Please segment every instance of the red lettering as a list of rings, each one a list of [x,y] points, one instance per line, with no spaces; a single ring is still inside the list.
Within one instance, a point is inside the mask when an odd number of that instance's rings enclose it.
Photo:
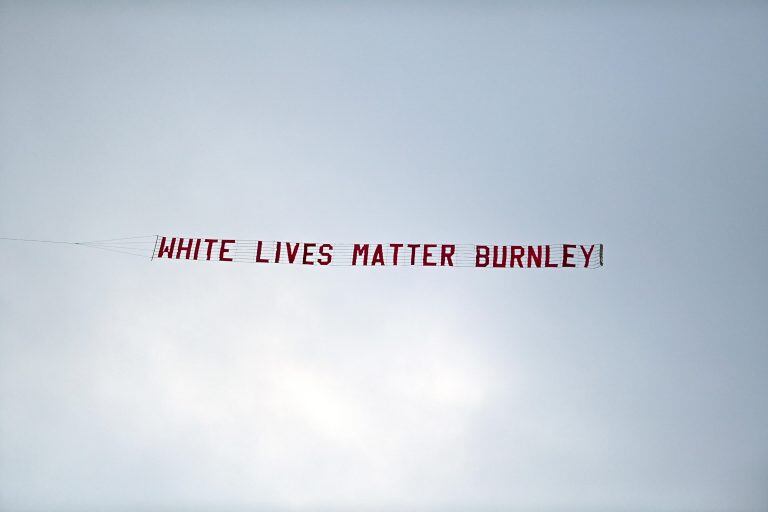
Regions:
[[[323,265],[327,265],[331,263],[332,259],[332,255],[329,251],[333,251],[333,245],[325,243],[327,244],[322,244],[319,248],[319,253],[322,258],[318,260],[318,264]],[[325,257],[327,259],[321,259]]]
[[[201,239],[197,238],[196,241],[194,252],[194,260],[197,260],[198,258],[199,250],[201,243]]]
[[[219,254],[219,261],[233,261],[233,258],[229,257],[223,256],[230,251],[226,246],[227,244],[231,244],[236,242],[236,240],[228,239],[230,240],[221,240],[221,244]]]
[[[257,241],[256,256],[255,262],[260,263],[268,263],[270,259],[263,259],[262,256],[262,250],[263,242],[261,241]]]
[[[500,268],[506,266],[507,252],[507,247],[502,245],[502,260],[498,262],[498,252],[499,246],[493,246],[493,267]]]
[[[487,267],[489,263],[489,247],[482,245],[476,245],[475,267]],[[482,264],[480,263],[482,259]]]
[[[379,265],[385,265],[384,261],[383,248],[381,244],[377,244],[373,254],[372,259],[371,266]]]
[[[438,246],[435,244],[424,244],[422,263],[423,263],[423,266],[436,266],[436,263],[427,259],[433,255],[429,252],[431,248],[435,248]]]
[[[550,264],[550,246],[546,244],[545,249],[545,267],[550,268],[558,267],[558,264]]]
[[[594,245],[591,245],[589,250],[588,253],[585,249],[584,245],[580,246],[585,258],[584,268],[587,268],[589,264],[592,253],[594,249]]]
[[[532,268],[532,261],[535,262],[537,268],[541,268],[541,264],[542,260],[541,253],[542,248],[540,245],[535,247],[537,247],[537,251],[534,251],[533,246],[527,246],[528,252],[528,268]]]
[[[517,261],[518,266],[522,268],[524,266],[522,262],[522,258],[525,252],[524,247],[520,246],[511,246],[510,266],[513,267],[515,266],[515,261]]]
[[[399,249],[403,247],[403,244],[399,244],[393,243],[389,245],[391,246],[393,250],[392,264],[396,266],[398,265],[398,253]]]
[[[419,245],[420,244],[407,244],[407,247],[411,249],[411,252],[410,263],[412,266],[415,265],[415,260],[416,250],[418,249]]]
[[[572,268],[576,265],[572,263],[568,263],[568,259],[574,257],[575,255],[569,252],[569,249],[575,249],[577,245],[565,244],[563,246],[563,252],[562,267]]]
[[[442,245],[441,250],[441,266],[445,266],[447,261],[449,266],[453,266],[452,258],[455,252],[455,245]]]
[[[293,248],[293,250],[290,242],[286,242],[286,250],[288,259],[288,263],[293,264],[296,258],[300,244],[296,243]]]
[[[359,256],[363,256],[363,266],[367,265],[368,257],[368,244],[355,244],[353,248],[352,261],[352,265],[356,265],[358,255]]]
[[[179,243],[177,247],[176,255],[176,259],[180,259],[180,254],[181,256],[182,251],[186,253],[185,259],[189,259],[190,257],[193,244],[193,239],[188,239],[188,245],[184,247],[183,242],[184,238],[179,238]]]
[[[316,246],[316,244],[314,243],[304,243],[303,256],[302,260],[302,264],[307,265],[311,265],[315,264],[313,262],[308,260],[308,257],[313,255],[313,253],[308,249],[310,249]]]
[[[167,240],[165,236],[163,236],[161,242],[160,247],[157,258],[162,258],[163,254],[167,254],[167,256],[170,260],[173,256],[173,254],[176,238],[171,238],[170,246],[166,246],[166,240]]]
[[[219,239],[205,239],[204,241],[208,244],[207,251],[207,260],[211,260],[212,248],[213,244],[219,241],[217,240]]]

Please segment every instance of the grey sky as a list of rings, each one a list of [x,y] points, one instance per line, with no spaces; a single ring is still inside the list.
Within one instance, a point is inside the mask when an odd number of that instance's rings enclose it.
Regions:
[[[605,242],[606,267],[586,272],[317,268],[244,265],[165,264],[69,246],[0,244],[0,510],[533,510],[764,511],[768,505],[768,328],[766,296],[768,125],[768,6],[764,3],[355,3],[45,3],[1,2],[0,7],[0,236],[80,240],[161,233],[316,241]]]

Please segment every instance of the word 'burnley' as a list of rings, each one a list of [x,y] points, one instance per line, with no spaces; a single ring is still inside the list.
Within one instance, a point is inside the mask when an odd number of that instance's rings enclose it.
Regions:
[[[161,259],[236,262],[295,264],[302,265],[393,266],[508,268],[594,268],[603,264],[603,244],[480,245],[476,244],[392,243],[381,244],[361,243],[348,244],[327,242],[321,243],[223,239],[211,238],[158,237],[151,257]]]

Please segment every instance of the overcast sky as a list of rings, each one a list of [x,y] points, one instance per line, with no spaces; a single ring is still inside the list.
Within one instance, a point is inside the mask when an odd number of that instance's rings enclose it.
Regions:
[[[768,235],[768,4],[763,2],[681,3],[424,3],[30,2],[0,2],[0,236],[84,240],[164,233],[291,241],[604,242],[606,267],[596,270],[369,269],[156,262],[72,246],[0,243],[0,508],[3,512],[227,510],[428,511],[765,511],[768,506]]]

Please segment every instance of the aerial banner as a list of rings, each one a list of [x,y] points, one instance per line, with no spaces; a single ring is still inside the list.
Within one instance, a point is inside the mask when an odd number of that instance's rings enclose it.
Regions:
[[[603,266],[603,243],[523,244],[498,244],[416,243],[398,242],[376,243],[363,242],[353,243],[276,241],[191,237],[156,235],[151,260],[237,262],[263,264],[287,264],[309,266],[410,267],[453,267],[504,268],[591,269]]]

